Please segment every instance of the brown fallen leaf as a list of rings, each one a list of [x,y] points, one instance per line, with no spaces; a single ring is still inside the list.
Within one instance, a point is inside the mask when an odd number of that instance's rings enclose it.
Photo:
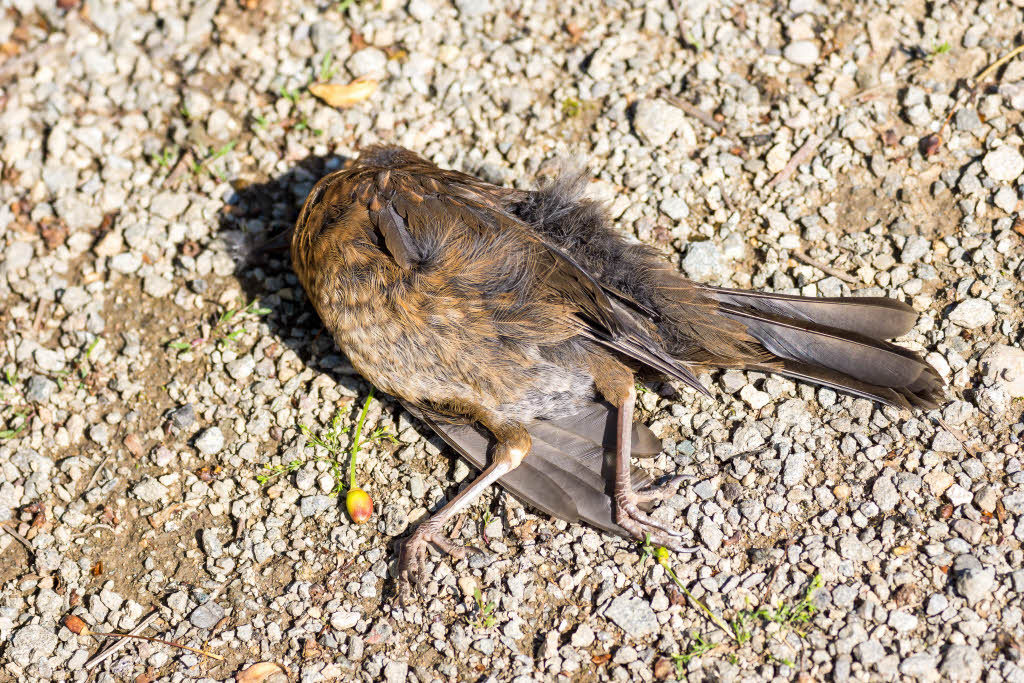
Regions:
[[[361,77],[348,84],[318,83],[309,86],[309,91],[330,106],[338,108],[345,108],[350,107],[370,97],[376,90],[379,84],[374,78]]]
[[[288,676],[289,672],[287,668],[282,665],[275,662],[260,662],[238,672],[235,677],[236,683],[261,683],[273,674],[281,672]]]

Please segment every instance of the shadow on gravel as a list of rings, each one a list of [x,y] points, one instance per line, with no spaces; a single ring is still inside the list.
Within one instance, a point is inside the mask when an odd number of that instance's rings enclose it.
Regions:
[[[307,299],[292,270],[289,252],[290,232],[309,192],[317,181],[328,173],[341,167],[346,160],[338,156],[324,157],[309,156],[282,174],[266,181],[239,187],[220,216],[219,234],[232,249],[236,262],[236,274],[247,301],[259,300],[263,306],[272,310],[263,319],[273,335],[297,355],[304,365],[330,372],[336,376],[355,375],[348,361],[338,353],[330,336],[323,334],[319,318]]]

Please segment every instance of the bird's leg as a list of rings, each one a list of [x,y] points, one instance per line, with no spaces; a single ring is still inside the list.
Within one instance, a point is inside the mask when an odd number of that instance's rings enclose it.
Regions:
[[[518,426],[494,431],[499,440],[494,450],[491,464],[467,487],[461,491],[425,522],[421,523],[416,529],[402,544],[398,561],[399,596],[403,605],[408,604],[413,583],[422,595],[425,585],[425,563],[428,545],[433,544],[456,559],[464,558],[468,550],[479,552],[476,548],[467,548],[453,543],[442,531],[444,525],[475,500],[492,484],[519,465],[530,449],[531,443],[529,435],[523,427]]]
[[[638,503],[661,499],[675,494],[684,477],[678,477],[663,485],[649,488],[641,492],[634,491],[631,480],[631,443],[632,419],[636,396],[635,389],[631,381],[628,389],[618,408],[616,470],[614,490],[615,511],[616,523],[639,540],[646,540],[678,552],[692,552],[696,549],[685,547],[679,540],[682,533],[652,518],[638,508]]]

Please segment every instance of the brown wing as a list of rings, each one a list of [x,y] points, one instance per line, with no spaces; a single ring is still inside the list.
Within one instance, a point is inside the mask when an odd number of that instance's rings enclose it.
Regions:
[[[372,224],[377,229],[388,252],[400,268],[422,275],[437,271],[449,279],[458,274],[451,286],[474,290],[495,306],[494,315],[513,335],[536,342],[554,342],[579,334],[708,394],[687,367],[672,357],[652,334],[650,325],[607,291],[589,272],[563,251],[546,241],[507,209],[526,193],[497,187],[461,173],[441,169],[406,150],[395,148],[371,148],[352,170],[337,173],[337,182],[321,181],[303,211],[315,211],[318,204],[365,206]],[[547,306],[548,311],[536,311],[535,305]],[[524,305],[523,298],[533,301],[532,308]]]

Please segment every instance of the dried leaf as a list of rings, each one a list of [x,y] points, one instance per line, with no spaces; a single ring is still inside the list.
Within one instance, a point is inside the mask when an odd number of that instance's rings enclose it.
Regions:
[[[655,679],[660,680],[667,680],[674,674],[674,664],[668,657],[661,657],[654,663],[653,674]]]
[[[92,566],[91,571],[92,576],[96,577],[101,576],[104,572],[104,566],[102,560],[98,561]]]
[[[137,458],[144,456],[144,450],[138,435],[134,433],[129,433],[124,439],[124,444],[131,454]]]
[[[87,624],[80,617],[73,615],[69,615],[64,618],[63,622],[64,626],[77,635],[89,635],[91,632]]]
[[[277,673],[283,673],[287,676],[290,674],[287,668],[280,664],[275,662],[259,662],[237,673],[235,677],[236,683],[261,683],[269,677]]]
[[[378,81],[371,78],[359,78],[348,84],[314,84],[309,87],[310,92],[330,106],[338,108],[344,108],[352,106],[370,97],[376,90],[378,86]]]
[[[604,653],[592,656],[591,661],[594,664],[598,665],[602,665],[606,663],[611,660],[611,653]]]

